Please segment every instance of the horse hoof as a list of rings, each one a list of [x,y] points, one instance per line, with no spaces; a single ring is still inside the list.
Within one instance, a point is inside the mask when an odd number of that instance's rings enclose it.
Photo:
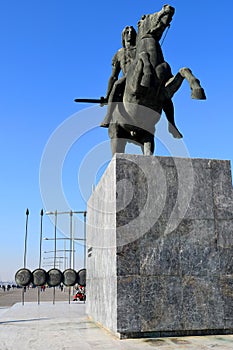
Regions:
[[[173,134],[173,137],[179,139],[183,138],[183,135],[182,134],[178,132],[179,133]]]
[[[173,137],[179,139],[183,138],[183,136],[175,126],[171,125],[170,124],[168,129],[170,133],[171,133]]]
[[[204,100],[206,99],[206,96],[203,88],[196,88],[192,90],[192,92],[191,96],[193,99],[197,99]]]

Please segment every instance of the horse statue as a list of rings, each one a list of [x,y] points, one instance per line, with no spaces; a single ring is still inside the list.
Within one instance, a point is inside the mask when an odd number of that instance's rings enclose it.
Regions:
[[[206,99],[205,93],[198,79],[194,76],[189,68],[181,68],[177,74],[173,76],[170,66],[164,59],[161,47],[159,42],[166,28],[170,26],[175,10],[171,5],[164,5],[160,11],[152,14],[144,15],[138,23],[138,30],[136,42],[136,51],[135,58],[131,63],[127,72],[123,91],[120,98],[107,103],[111,104],[112,116],[108,130],[111,141],[112,156],[116,153],[124,153],[127,142],[132,142],[141,146],[144,155],[151,155],[154,151],[154,141],[155,125],[159,122],[163,109],[169,122],[169,130],[177,139],[182,137],[175,124],[173,103],[171,99],[175,93],[180,87],[184,79],[188,80],[191,90],[191,97],[195,99]]]

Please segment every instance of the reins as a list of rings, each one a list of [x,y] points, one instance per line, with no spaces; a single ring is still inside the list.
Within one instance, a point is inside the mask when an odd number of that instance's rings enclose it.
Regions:
[[[161,42],[161,48],[163,44],[166,37],[168,33],[168,31],[170,28],[170,23],[167,27],[166,31],[163,38]]]

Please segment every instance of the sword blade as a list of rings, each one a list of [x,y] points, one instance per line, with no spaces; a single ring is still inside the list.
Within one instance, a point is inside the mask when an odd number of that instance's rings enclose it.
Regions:
[[[73,100],[75,101],[73,102],[82,103],[100,103],[103,101],[100,99],[94,99],[82,98],[78,98]]]

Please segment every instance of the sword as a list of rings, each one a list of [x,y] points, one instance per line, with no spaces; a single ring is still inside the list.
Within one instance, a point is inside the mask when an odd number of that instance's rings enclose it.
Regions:
[[[98,104],[103,105],[107,104],[107,99],[103,97],[100,97],[100,99],[94,99],[84,98],[80,98],[74,99],[74,102],[81,103],[100,103]]]

